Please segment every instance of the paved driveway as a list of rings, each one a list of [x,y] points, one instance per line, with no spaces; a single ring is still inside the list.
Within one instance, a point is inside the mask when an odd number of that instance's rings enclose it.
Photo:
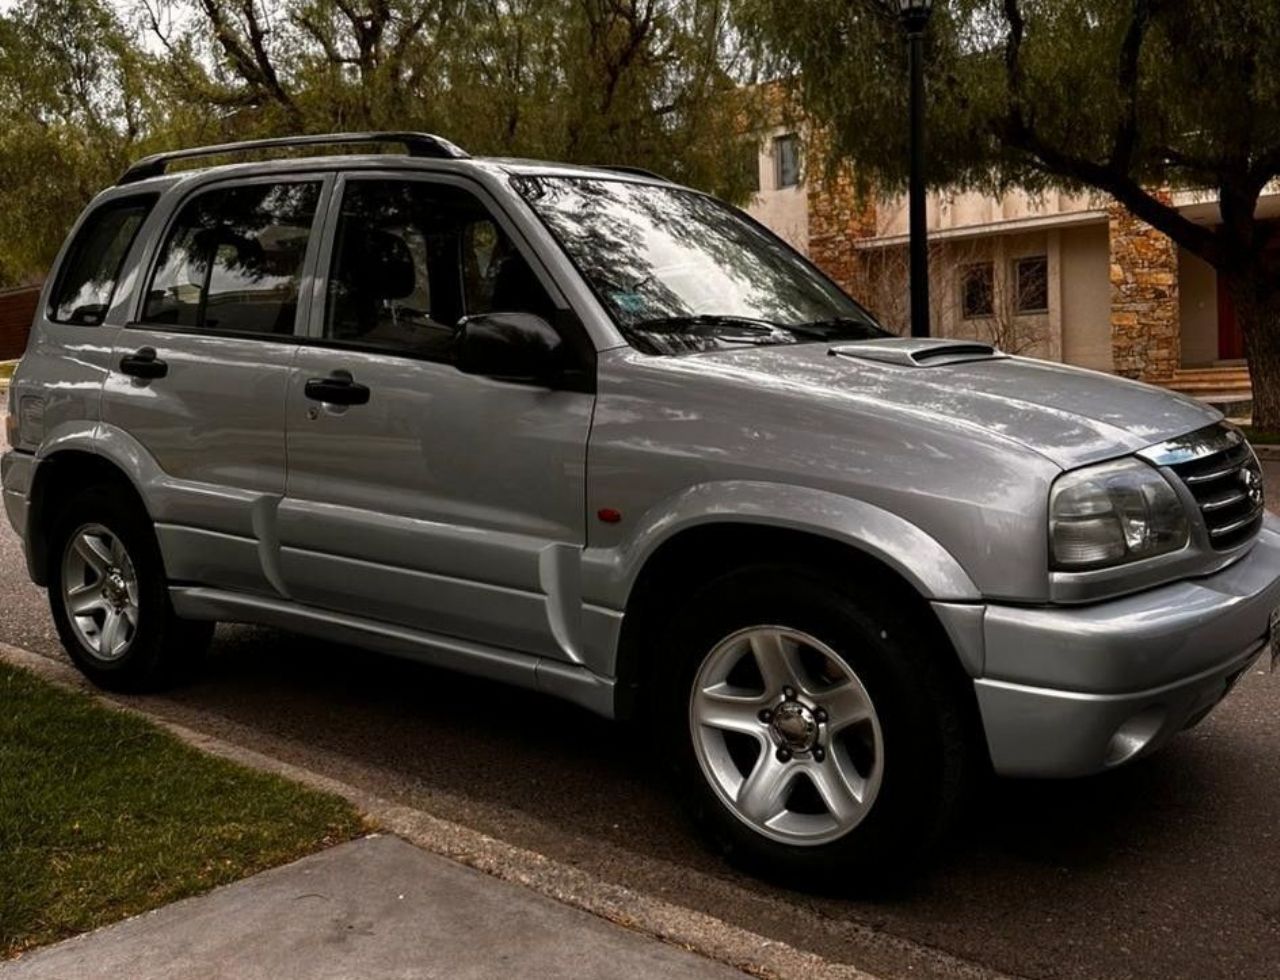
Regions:
[[[730,872],[701,848],[649,767],[649,747],[642,737],[548,698],[346,648],[322,645],[265,629],[220,626],[213,662],[201,683],[149,703],[151,709],[188,725],[267,751],[583,867],[596,875],[702,910],[769,936],[894,977],[981,976],[983,966],[1011,974],[1047,978],[1273,978],[1280,942],[1280,678],[1253,672],[1219,711],[1154,758],[1104,777],[1064,783],[999,782],[988,791],[963,842],[930,879],[891,901],[812,898],[771,888]],[[41,592],[27,583],[13,535],[0,531],[0,639],[61,658]],[[1280,464],[1267,466],[1270,500],[1280,500]]]

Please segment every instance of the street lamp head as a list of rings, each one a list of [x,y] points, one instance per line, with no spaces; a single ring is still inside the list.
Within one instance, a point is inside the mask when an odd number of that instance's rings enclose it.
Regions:
[[[906,29],[910,32],[923,32],[931,14],[933,6],[933,0],[898,0],[901,18]]]

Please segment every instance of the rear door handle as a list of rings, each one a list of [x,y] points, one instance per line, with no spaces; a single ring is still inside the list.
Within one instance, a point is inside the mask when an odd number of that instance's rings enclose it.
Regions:
[[[151,380],[166,377],[168,370],[167,362],[158,358],[155,349],[151,347],[143,347],[133,353],[123,356],[119,363],[120,372],[135,378]]]
[[[368,403],[370,396],[370,390],[367,386],[355,382],[348,371],[334,371],[328,378],[311,378],[305,383],[304,394],[308,399],[334,405],[362,405]]]

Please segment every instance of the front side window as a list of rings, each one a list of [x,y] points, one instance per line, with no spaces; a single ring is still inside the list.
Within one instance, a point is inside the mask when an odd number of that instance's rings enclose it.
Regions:
[[[1048,262],[1045,256],[1030,257],[1015,261],[1016,311],[1020,314],[1031,314],[1048,312],[1049,303],[1048,274]]]
[[[457,186],[419,181],[352,180],[344,192],[327,286],[325,336],[336,341],[401,351],[432,359],[448,360],[461,317],[494,312],[528,312],[552,321],[555,312],[553,303],[520,253],[477,197]]]
[[[249,183],[205,192],[186,204],[173,224],[163,247],[147,294],[142,322],[209,331],[289,336],[294,330],[304,260],[320,193],[320,182]]]
[[[55,322],[85,325],[101,324],[110,305],[122,265],[139,229],[155,203],[155,194],[110,201],[100,206],[82,225],[69,249],[51,299],[48,317]]]
[[[673,186],[604,179],[519,176],[512,182],[550,229],[632,345],[648,353],[669,354],[734,347],[883,337],[887,335],[864,310],[780,239],[712,197]]]

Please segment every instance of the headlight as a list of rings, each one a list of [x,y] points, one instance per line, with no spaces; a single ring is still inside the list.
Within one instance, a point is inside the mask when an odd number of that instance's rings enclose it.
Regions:
[[[1189,538],[1189,521],[1179,497],[1159,471],[1135,458],[1087,467],[1061,476],[1054,484],[1050,496],[1050,535],[1053,567],[1058,570],[1075,571],[1111,566],[1183,549]]]

